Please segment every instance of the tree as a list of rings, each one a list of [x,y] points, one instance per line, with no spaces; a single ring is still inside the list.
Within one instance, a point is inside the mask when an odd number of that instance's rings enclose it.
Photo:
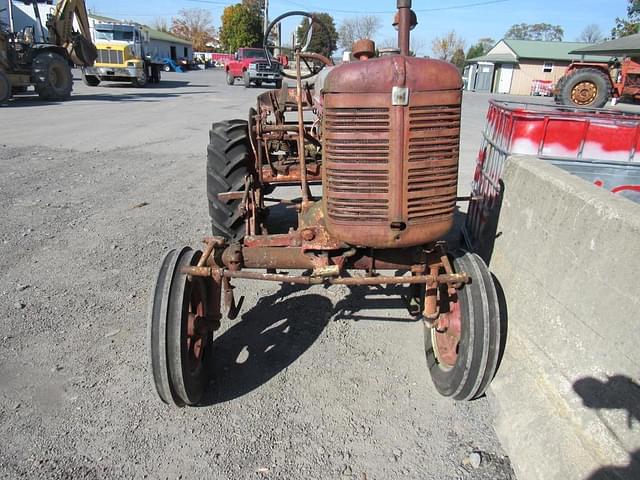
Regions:
[[[581,42],[592,43],[597,43],[603,40],[603,36],[601,30],[597,24],[591,24],[587,25],[581,33],[577,40]]]
[[[432,50],[436,58],[447,61],[451,61],[455,53],[459,50],[464,50],[465,45],[465,41],[459,37],[455,30],[452,30],[441,37],[436,37],[432,42]]]
[[[452,63],[461,71],[464,69],[465,61],[465,53],[463,48],[458,48],[453,54],[450,61]]]
[[[640,1],[636,0],[628,0],[627,14],[627,18],[616,18],[616,24],[611,33],[612,39],[628,36],[633,34],[640,33]]]
[[[564,31],[562,27],[558,25],[552,25],[547,23],[531,24],[522,23],[513,25],[506,33],[504,39],[523,40],[554,41],[562,41],[564,36]]]
[[[196,51],[202,51],[206,49],[206,44],[212,41],[215,35],[215,30],[211,13],[205,9],[183,9],[178,12],[178,16],[172,19],[171,33],[181,38],[191,41]]]
[[[337,48],[338,34],[333,17],[327,13],[313,13],[314,17],[322,24],[322,26],[315,24],[308,50],[310,52],[319,53],[330,58]],[[298,28],[297,33],[297,42],[299,46],[305,44],[309,26],[309,18],[305,17]]]
[[[236,4],[225,8],[221,19],[220,40],[223,47],[226,51],[234,52],[243,47],[257,47],[261,46],[263,39],[263,28],[260,16],[246,6],[241,4]]]
[[[354,42],[361,39],[373,39],[381,28],[381,21],[376,15],[364,15],[359,17],[355,17],[343,20],[338,32],[339,34],[339,45],[347,50],[350,50]]]
[[[168,24],[167,19],[163,17],[157,17],[153,22],[152,27],[156,30],[163,32],[170,32],[170,28]]]
[[[468,51],[466,57],[467,59],[479,57],[484,55],[488,53],[496,42],[493,39],[488,37],[484,37],[479,39],[477,43],[471,46]]]

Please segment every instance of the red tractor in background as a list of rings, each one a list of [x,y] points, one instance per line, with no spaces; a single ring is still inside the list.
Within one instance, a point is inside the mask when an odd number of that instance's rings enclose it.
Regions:
[[[627,57],[621,62],[604,63],[600,62],[575,62],[570,65],[566,73],[558,82],[555,89],[555,97],[556,103],[569,106],[596,108],[601,108],[612,98],[616,99],[624,97],[630,97],[636,99],[640,96],[640,58]]]

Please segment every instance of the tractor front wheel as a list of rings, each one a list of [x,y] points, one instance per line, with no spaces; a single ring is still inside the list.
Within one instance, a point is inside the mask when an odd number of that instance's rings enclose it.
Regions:
[[[152,376],[156,391],[164,403],[180,406],[199,404],[210,381],[210,366],[208,359],[211,352],[214,331],[218,329],[220,320],[219,303],[220,287],[209,277],[191,277],[182,272],[183,268],[197,265],[202,253],[185,247],[182,251],[172,250],[163,259],[154,290],[149,310],[147,332],[148,352]]]
[[[35,83],[35,88],[41,99],[46,100],[65,100],[70,97],[73,85],[73,79],[69,63],[59,54],[50,51],[46,51],[37,55],[33,61],[33,75]]]
[[[487,267],[480,257],[474,254],[467,253],[453,260],[453,267],[456,272],[466,272],[472,280],[457,291],[457,298],[450,298],[448,310],[442,312],[436,326],[430,328],[425,324],[424,340],[427,364],[433,383],[440,394],[459,400],[470,400],[481,396],[486,390],[496,371],[499,355],[501,330],[498,298],[493,280]]]
[[[558,90],[557,102],[567,106],[597,108],[602,108],[606,104],[610,97],[611,91],[611,81],[606,74],[596,69],[590,68],[581,68],[574,71],[562,79],[559,85]]]

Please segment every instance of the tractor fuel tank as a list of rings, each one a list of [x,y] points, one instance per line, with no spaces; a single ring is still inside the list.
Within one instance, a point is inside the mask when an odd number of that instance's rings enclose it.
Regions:
[[[323,92],[323,162],[324,208],[327,227],[333,236],[351,245],[378,248],[398,248],[426,244],[442,238],[452,228],[457,191],[462,83],[458,69],[448,62],[396,55],[344,64],[334,68],[326,77]]]

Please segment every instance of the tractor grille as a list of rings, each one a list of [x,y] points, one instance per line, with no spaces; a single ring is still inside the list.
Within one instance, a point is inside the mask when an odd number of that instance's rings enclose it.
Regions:
[[[98,57],[95,63],[110,64],[116,64],[120,65],[124,63],[123,57],[123,53],[121,50],[103,49],[98,49]]]
[[[453,215],[456,201],[460,126],[460,107],[456,105],[437,105],[433,106],[414,106],[409,108],[409,140],[407,155],[408,176],[406,197],[407,219],[410,224],[424,223],[441,220]]]
[[[390,123],[388,108],[330,108],[325,110],[325,162],[327,189],[327,213],[330,218],[339,222],[376,223],[387,222],[389,215],[389,158],[390,148],[388,135]],[[376,133],[375,138],[366,138],[367,133]]]

